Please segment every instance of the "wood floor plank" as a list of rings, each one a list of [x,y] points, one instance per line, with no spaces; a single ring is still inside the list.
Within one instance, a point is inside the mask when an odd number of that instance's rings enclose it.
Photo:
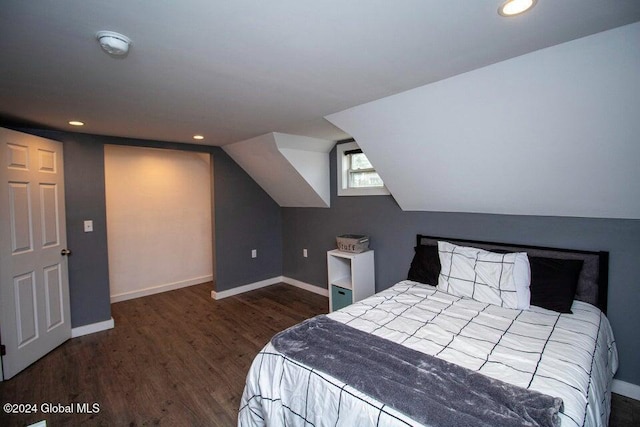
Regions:
[[[112,304],[112,313],[116,325],[114,329],[70,340],[10,380],[0,384],[0,402],[55,404],[98,403],[101,411],[93,414],[50,414],[12,415],[0,413],[0,426],[23,426],[46,418],[49,426],[140,426],[159,425],[174,426],[189,425],[234,426],[246,375],[255,355],[275,333],[314,315],[328,312],[327,298],[284,284],[276,285],[217,301],[210,299],[211,284],[203,284],[165,293]],[[611,427],[638,426],[640,402],[614,395]]]

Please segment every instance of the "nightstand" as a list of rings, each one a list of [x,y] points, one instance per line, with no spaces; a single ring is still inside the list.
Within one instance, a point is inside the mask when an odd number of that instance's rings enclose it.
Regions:
[[[370,250],[359,253],[352,253],[336,250],[327,251],[328,286],[329,288],[329,312],[334,311],[361,300],[374,294],[375,290],[374,251]]]

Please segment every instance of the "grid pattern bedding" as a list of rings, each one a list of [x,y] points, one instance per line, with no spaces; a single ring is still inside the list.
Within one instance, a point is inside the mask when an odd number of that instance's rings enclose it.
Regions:
[[[587,303],[574,301],[571,314],[562,314],[536,307],[526,310],[509,309],[451,295],[431,286],[409,281],[402,281],[391,288],[329,315],[332,319],[503,381],[563,399],[564,409],[560,415],[562,426],[605,426],[610,412],[610,390],[613,374],[617,368],[617,352],[608,320],[598,309]],[[399,412],[322,372],[316,371],[281,354],[269,344],[257,355],[249,372],[240,407],[238,426],[282,425],[299,426],[379,425],[384,426],[420,425]]]

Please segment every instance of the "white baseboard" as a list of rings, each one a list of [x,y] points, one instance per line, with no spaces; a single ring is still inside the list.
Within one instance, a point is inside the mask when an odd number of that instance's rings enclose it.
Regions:
[[[206,276],[198,277],[182,281],[159,285],[137,290],[111,295],[110,300],[113,303],[132,299],[164,292],[178,289],[212,281],[213,277],[211,274]]]
[[[217,292],[215,291],[211,291],[211,297],[216,300],[218,300],[251,291],[282,282],[282,276],[278,276],[276,277],[260,281],[237,287],[227,290]]]
[[[216,300],[218,300],[243,293],[280,283],[285,283],[323,296],[328,297],[328,290],[320,287],[316,286],[284,276],[277,276],[272,278],[257,282],[252,283],[227,290],[218,292],[214,291],[211,292],[211,297]]]
[[[72,328],[71,333],[71,338],[74,338],[98,332],[114,328],[115,325],[113,317],[108,320],[104,321],[86,325],[74,328]]]
[[[638,385],[615,379],[614,378],[612,386],[612,392],[621,395],[640,401],[640,385]]]
[[[281,277],[283,282],[302,289],[321,295],[328,298],[329,294],[328,293],[328,289],[319,287],[314,285],[284,276]]]

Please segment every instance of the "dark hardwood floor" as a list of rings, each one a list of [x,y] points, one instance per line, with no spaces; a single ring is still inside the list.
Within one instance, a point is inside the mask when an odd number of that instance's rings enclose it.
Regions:
[[[609,422],[609,426],[614,427],[635,427],[640,426],[640,401],[613,393],[612,396],[612,410]]]
[[[165,293],[112,304],[112,314],[116,325],[114,329],[70,340],[10,380],[0,384],[1,402],[43,404],[99,403],[100,411],[95,414],[72,414],[0,415],[0,426],[16,425],[22,426],[43,419],[51,426],[84,425],[127,426],[165,425],[169,426],[192,425],[236,425],[237,412],[247,372],[254,357],[275,333],[307,318],[328,311],[328,302],[324,297],[283,284],[216,301],[210,298],[211,284],[204,284]]]
[[[259,350],[275,333],[307,318],[327,311],[328,303],[326,298],[283,284],[277,285],[218,301],[210,299],[211,284],[204,284],[165,293],[113,304],[112,312],[116,325],[114,329],[70,340],[9,381],[0,383],[0,403],[36,403],[39,413],[30,415],[10,415],[0,412],[0,426],[24,426],[46,418],[48,426],[98,425],[103,426],[146,426],[150,425],[185,426],[209,425],[234,426],[246,374],[253,359]],[[611,426],[640,426],[640,402],[614,395]],[[40,409],[46,403],[67,405],[79,403],[99,404],[99,412],[91,414],[43,414]]]

